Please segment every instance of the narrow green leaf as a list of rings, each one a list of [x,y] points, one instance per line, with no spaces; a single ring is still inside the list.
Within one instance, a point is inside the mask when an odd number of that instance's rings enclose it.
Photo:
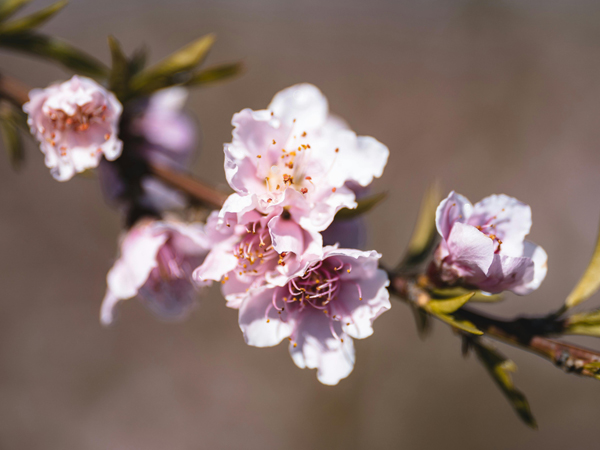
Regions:
[[[26,31],[41,25],[50,19],[68,4],[68,0],[61,0],[45,8],[22,18],[0,25],[0,34],[18,33]]]
[[[482,335],[484,333],[477,328],[474,324],[466,320],[457,319],[451,315],[438,313],[431,311],[432,315],[447,323],[455,328],[465,331],[472,334],[478,335]]]
[[[136,75],[138,73],[145,67],[148,55],[148,51],[147,47],[143,46],[134,51],[129,61],[129,72],[130,76]]]
[[[20,51],[31,53],[55,61],[80,74],[100,78],[105,77],[108,73],[106,66],[94,58],[64,42],[58,39],[31,32],[25,32],[6,35],[0,35],[0,47],[5,47]]]
[[[431,300],[425,304],[424,308],[433,313],[440,314],[450,314],[456,311],[469,301],[475,294],[474,292],[460,296],[441,300]]]
[[[439,184],[434,182],[427,190],[423,198],[417,220],[403,260],[400,265],[401,268],[406,268],[413,267],[425,261],[435,246],[438,236],[435,223],[435,215],[437,207],[441,200],[441,194]]]
[[[472,340],[472,345],[478,358],[483,364],[498,386],[502,391],[519,417],[529,426],[533,428],[537,428],[537,424],[531,412],[529,404],[526,398],[522,392],[516,389],[512,380],[511,373],[516,371],[516,365],[493,348],[484,344],[478,340]]]
[[[129,63],[127,58],[122,49],[118,40],[112,36],[108,36],[108,42],[111,53],[112,61],[112,66],[109,77],[109,87],[120,99],[126,93],[129,77]]]
[[[573,325],[568,327],[565,331],[566,334],[579,335],[591,336],[596,337],[600,337],[600,324],[579,324]]]
[[[438,300],[447,299],[460,296],[465,295],[469,293],[473,293],[473,297],[469,301],[473,302],[477,302],[490,303],[497,302],[502,300],[505,298],[500,294],[496,294],[492,295],[486,294],[480,291],[473,291],[466,289],[462,287],[453,287],[449,288],[442,288],[438,289],[436,288],[429,291],[432,298]]]
[[[22,142],[17,123],[12,112],[12,107],[5,107],[0,114],[0,129],[4,146],[12,165],[15,170],[19,169],[24,160],[24,155]]]
[[[0,2],[0,22],[8,18],[14,14],[20,9],[32,1],[33,0],[4,0]]]
[[[361,199],[357,201],[358,207],[353,209],[349,209],[345,208],[338,211],[335,217],[336,220],[347,220],[352,219],[364,214],[369,211],[387,197],[387,192],[377,194]]]
[[[193,75],[185,84],[187,86],[202,86],[227,79],[239,75],[243,70],[243,64],[240,62],[237,63],[225,64],[212,67],[206,69]]]
[[[182,72],[190,71],[202,62],[206,57],[215,40],[213,33],[202,37],[176,52],[154,66],[141,72],[132,79],[132,86],[133,90],[139,93],[149,93],[162,88],[178,83],[176,76]]]
[[[565,304],[567,308],[573,307],[588,299],[591,296],[600,288],[600,231],[599,233],[595,249],[591,260],[584,274],[576,286],[567,298]]]

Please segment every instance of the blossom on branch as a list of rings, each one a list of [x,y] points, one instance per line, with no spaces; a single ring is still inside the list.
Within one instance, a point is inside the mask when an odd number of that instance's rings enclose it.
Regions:
[[[221,218],[228,213],[244,213],[254,209],[268,215],[276,208],[285,207],[295,222],[306,230],[321,231],[329,227],[338,209],[356,207],[354,192],[346,186],[346,182],[354,182],[361,186],[367,186],[376,177],[381,176],[389,154],[387,147],[372,137],[357,136],[343,121],[329,114],[327,99],[315,86],[308,84],[299,84],[277,93],[266,110],[255,111],[245,109],[234,115],[232,122],[234,127],[232,143],[225,145],[225,171],[228,182],[236,192],[231,195],[221,211]]]
[[[226,224],[219,223],[218,212],[213,212],[207,221],[205,231],[213,246],[203,264],[194,271],[194,277],[198,282],[219,281],[223,284],[222,289],[228,307],[238,308],[250,289],[255,289],[267,284],[282,285],[286,283],[289,276],[300,270],[305,262],[322,256],[322,239],[320,233],[303,230],[283,209],[279,208],[266,217],[255,211],[250,211],[238,219],[234,214],[228,215]]]
[[[118,136],[118,127],[122,106],[113,94],[89,78],[76,76],[61,84],[55,84],[43,89],[35,89],[29,92],[29,102],[24,104],[23,109],[28,115],[28,122],[31,132],[40,143],[40,149],[45,155],[45,163],[54,178],[60,181],[68,180],[78,173],[97,166],[103,155],[109,160],[114,160],[120,156],[122,149],[122,143]]]
[[[543,248],[525,239],[531,228],[531,210],[529,206],[511,197],[504,195],[492,195],[473,205],[463,196],[453,191],[438,207],[436,213],[436,225],[442,240],[436,251],[429,271],[432,278],[442,284],[472,287],[491,293],[497,293],[508,290],[520,295],[525,295],[537,289],[546,276],[547,268],[547,255]]]
[[[267,347],[276,345],[286,338],[290,341],[289,350],[294,361],[298,367],[317,369],[319,382],[333,386],[352,372],[355,358],[352,338],[363,339],[373,334],[372,322],[391,307],[387,287],[389,283],[386,272],[378,268],[378,261],[381,255],[374,251],[364,252],[358,250],[325,247],[323,257],[308,263],[296,274],[288,278],[283,286],[269,286],[250,291],[247,298],[240,304],[239,323],[247,343],[252,346]]]
[[[187,224],[173,220],[161,221],[150,219],[142,219],[127,232],[121,242],[120,256],[109,272],[107,278],[107,290],[101,309],[101,322],[105,325],[112,324],[115,314],[115,306],[121,301],[137,296],[153,312],[162,319],[171,320],[178,320],[186,317],[195,304],[198,289],[207,283],[193,283],[191,276],[194,268],[201,264],[210,248],[210,244],[201,225],[195,224]]]

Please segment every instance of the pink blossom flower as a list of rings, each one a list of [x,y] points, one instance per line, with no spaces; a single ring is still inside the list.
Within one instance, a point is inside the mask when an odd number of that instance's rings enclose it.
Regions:
[[[237,215],[233,214],[228,215],[225,224],[219,222],[217,211],[213,212],[207,221],[206,233],[213,246],[203,264],[194,271],[194,278],[199,282],[221,281],[223,294],[226,298],[228,307],[238,308],[250,289],[255,289],[268,283],[272,285],[284,285],[290,275],[300,270],[307,260],[318,258],[323,254],[321,234],[302,229],[283,209],[279,208],[266,217],[255,211],[250,211],[237,219]]]
[[[135,118],[131,125],[131,131],[135,134],[144,138],[142,151],[147,154],[149,158],[167,164],[184,164],[190,160],[196,145],[196,128],[194,122],[183,110],[188,94],[187,89],[180,87],[174,87],[161,90],[152,95],[147,101],[140,116]]]
[[[436,279],[446,284],[461,284],[477,288],[490,293],[498,293],[507,289],[519,295],[528,294],[539,287],[547,273],[547,254],[542,248],[524,239],[529,233],[531,225],[531,210],[529,206],[511,197],[504,195],[491,195],[473,206],[465,197],[453,191],[439,206],[436,213],[436,226],[443,240],[436,251],[430,271]]]
[[[114,95],[92,80],[84,77],[75,76],[61,84],[54,84],[45,89],[34,89],[29,94],[30,101],[23,106],[23,110],[28,114],[28,123],[32,133],[40,143],[40,149],[45,155],[45,165],[49,167],[54,178],[60,181],[69,180],[75,174],[97,166],[103,154],[109,160],[113,160],[120,156],[122,149],[122,144],[117,135],[122,106]]]
[[[346,186],[346,182],[354,182],[361,186],[369,185],[374,177],[381,176],[389,154],[387,147],[372,137],[358,136],[340,120],[329,114],[327,100],[315,86],[308,84],[299,84],[277,93],[266,110],[255,111],[245,109],[234,115],[232,122],[234,129],[232,142],[225,145],[225,169],[228,182],[235,191],[226,202],[222,210],[222,216],[229,212],[242,213],[254,209],[268,215],[273,209],[284,206],[298,224],[304,229],[321,232],[331,223],[337,211],[343,207],[356,208],[355,193]]]
[[[131,228],[124,236],[121,242],[121,254],[109,272],[107,278],[107,290],[101,309],[101,322],[106,325],[113,323],[115,312],[115,306],[121,301],[137,296],[159,317],[168,320],[176,320],[184,318],[194,306],[198,288],[204,283],[194,283],[191,278],[193,269],[201,264],[209,250],[210,244],[201,225],[183,223],[171,220],[163,221],[143,219]]]
[[[306,264],[302,270],[290,277],[284,286],[269,286],[250,291],[248,297],[240,304],[239,323],[247,343],[252,346],[267,347],[276,345],[286,338],[290,339],[289,350],[294,361],[299,368],[317,368],[319,382],[333,386],[352,372],[355,358],[352,338],[363,339],[373,334],[372,324],[377,317],[391,307],[387,287],[389,283],[386,273],[378,267],[379,254],[375,251],[365,252],[357,250],[326,247],[322,258]]]

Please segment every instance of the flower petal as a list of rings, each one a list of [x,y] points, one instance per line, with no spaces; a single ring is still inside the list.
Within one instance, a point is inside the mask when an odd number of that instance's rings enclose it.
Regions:
[[[489,237],[472,226],[457,222],[452,227],[447,242],[448,248],[452,261],[467,268],[479,268],[483,273],[487,273],[494,258],[494,243]]]
[[[448,197],[441,202],[436,211],[436,226],[439,233],[443,239],[447,240],[449,236],[453,226],[456,222],[465,223],[469,218],[474,208],[467,198],[453,191],[448,196]]]
[[[334,331],[343,337],[343,341],[334,337],[330,330],[328,317],[320,311],[313,309],[307,309],[301,316],[299,321],[296,325],[289,348],[293,360],[298,367],[318,370],[317,377],[320,382],[327,385],[335,385],[342,379],[347,377],[353,370],[355,359],[354,345],[352,339],[342,333],[340,322],[333,322]]]
[[[388,277],[384,270],[378,269],[373,277],[360,279],[354,283],[348,282],[344,283],[341,290],[337,301],[343,302],[343,307],[339,308],[332,306],[336,314],[341,317],[342,327],[345,332],[352,337],[358,339],[363,339],[369,336],[373,333],[372,325],[375,319],[384,312],[391,308],[387,287],[389,283]]]
[[[328,103],[326,98],[316,86],[305,83],[295,85],[285,89],[277,93],[267,108],[274,113],[275,117],[279,118],[283,124],[289,125],[293,125],[295,120],[295,125],[300,132],[317,128],[324,124],[328,115]]]
[[[548,267],[547,263],[548,259],[548,255],[542,247],[526,240],[523,245],[523,256],[532,260],[534,264],[534,272],[532,280],[523,285],[517,286],[511,290],[518,295],[526,295],[537,289],[545,278],[547,273]]]
[[[475,226],[489,227],[492,224],[494,229],[488,228],[488,234],[495,234],[502,242],[502,253],[512,256],[519,256],[522,249],[522,244],[526,235],[529,234],[532,222],[530,206],[512,197],[503,194],[488,196],[474,205],[472,214],[466,223]]]
[[[285,310],[282,314],[278,314],[278,310],[272,306],[272,299],[275,289],[262,289],[253,293],[241,304],[239,314],[239,324],[247,344],[258,347],[270,347],[278,344],[285,338],[290,336],[293,330],[293,323],[288,321],[288,316]]]

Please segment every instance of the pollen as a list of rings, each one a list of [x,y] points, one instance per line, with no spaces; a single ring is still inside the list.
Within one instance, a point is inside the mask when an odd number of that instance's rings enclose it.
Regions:
[[[335,153],[339,153],[339,148],[336,148],[335,151]]]
[[[304,131],[301,136],[304,137],[306,137],[307,134],[306,131]]]
[[[273,143],[274,146],[276,144],[276,142],[273,138],[272,144]]]
[[[257,155],[257,158],[261,159],[259,158],[263,157],[261,155]]]
[[[306,194],[308,191],[308,189],[304,187],[305,188],[301,188],[300,192],[303,194]]]
[[[336,187],[333,187],[332,190],[333,193],[337,192],[336,191]]]

